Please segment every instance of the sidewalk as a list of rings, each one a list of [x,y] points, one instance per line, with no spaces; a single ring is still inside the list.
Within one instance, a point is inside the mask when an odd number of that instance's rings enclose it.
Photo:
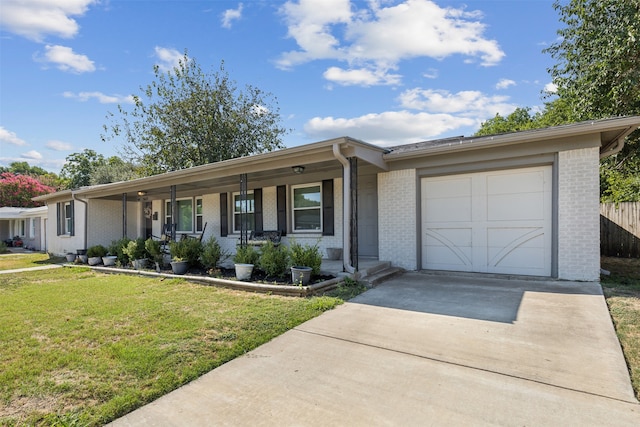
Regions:
[[[59,264],[51,264],[49,265],[39,266],[8,270],[0,270],[0,274],[9,274],[25,272],[29,271],[44,270],[57,268],[61,268],[63,266]]]

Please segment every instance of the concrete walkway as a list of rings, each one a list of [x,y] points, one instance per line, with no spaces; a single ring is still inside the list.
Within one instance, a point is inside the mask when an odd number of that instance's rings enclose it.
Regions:
[[[253,351],[218,368],[195,381],[114,422],[112,426],[315,425],[520,426],[640,426],[640,406],[634,397],[626,365],[598,284],[512,280],[474,276],[458,277],[408,273],[365,293],[350,302],[305,323]]]
[[[7,270],[0,270],[0,274],[9,274],[25,272],[29,271],[44,270],[57,268],[61,268],[63,266],[60,264],[51,264],[47,265],[39,266],[23,268]]]

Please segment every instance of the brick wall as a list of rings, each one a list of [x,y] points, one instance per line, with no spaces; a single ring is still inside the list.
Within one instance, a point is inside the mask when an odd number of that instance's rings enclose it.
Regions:
[[[383,261],[391,261],[393,265],[409,270],[417,270],[417,237],[416,232],[417,228],[416,191],[416,173],[414,169],[381,173],[378,175],[379,243],[379,259]]]
[[[599,148],[587,148],[575,150],[559,152],[558,173],[558,274],[560,279],[573,280],[594,281],[599,279],[600,261],[600,254],[599,241],[600,236],[599,207]]]

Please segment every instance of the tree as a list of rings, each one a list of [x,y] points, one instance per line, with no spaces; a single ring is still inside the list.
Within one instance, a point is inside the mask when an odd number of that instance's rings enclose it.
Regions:
[[[18,162],[14,162],[10,163],[9,167],[0,167],[0,173],[5,172],[10,172],[14,174],[27,175],[37,179],[41,184],[57,189],[61,189],[66,187],[65,181],[53,172],[49,172],[42,168],[37,166],[31,166],[25,161]]]
[[[0,174],[0,206],[21,207],[34,207],[42,205],[31,200],[33,197],[54,192],[55,188],[44,185],[36,179],[30,176],[26,175],[15,174],[10,172],[4,172]]]
[[[85,149],[82,153],[73,153],[66,157],[66,162],[61,170],[61,176],[68,180],[68,188],[73,189],[91,185],[91,176],[95,169],[104,164],[105,160],[103,155],[97,153],[93,150],[89,149]]]
[[[142,95],[134,97],[134,108],[128,112],[122,105],[118,106],[120,118],[111,113],[107,116],[109,124],[104,126],[103,141],[122,138],[127,142],[122,148],[124,156],[134,163],[140,165],[145,176],[229,159],[282,148],[281,136],[287,131],[279,126],[280,117],[277,106],[271,96],[252,86],[246,86],[245,91],[238,91],[226,72],[222,61],[219,71],[211,74],[205,74],[195,60],[188,57],[186,51],[177,66],[165,73],[158,66],[154,67],[155,80],[145,88],[140,88]]]
[[[546,50],[557,62],[549,71],[558,89],[558,95],[569,108],[574,121],[597,119],[613,116],[640,115],[640,0],[570,0],[566,5],[556,1],[553,6],[560,14],[560,19],[566,26],[557,31],[560,39]],[[603,201],[640,201],[640,195],[640,132],[636,131],[628,137],[624,149],[615,156],[610,156],[601,163],[601,192]]]
[[[125,181],[138,177],[138,168],[130,162],[127,162],[116,156],[112,156],[107,159],[103,163],[96,166],[92,172],[90,180],[91,185],[105,184],[114,182]]]

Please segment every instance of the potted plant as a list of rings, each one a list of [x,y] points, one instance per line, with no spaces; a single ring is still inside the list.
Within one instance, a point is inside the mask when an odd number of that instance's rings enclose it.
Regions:
[[[128,244],[131,240],[126,237],[120,238],[122,239],[112,241],[108,248],[108,252],[111,256],[115,256],[117,261],[118,265],[123,266],[127,266],[130,260],[128,256],[124,251]]]
[[[126,247],[122,248],[125,255],[126,254],[136,270],[142,269],[146,265],[148,254],[145,247],[145,239],[141,237],[135,240],[129,241]]]
[[[171,266],[174,274],[185,274],[188,268],[198,266],[200,255],[202,251],[202,243],[197,239],[186,238],[179,241],[170,242],[170,250],[172,258]]]
[[[145,242],[145,248],[147,253],[148,253],[155,265],[157,273],[161,271],[161,264],[163,264],[164,253],[162,251],[160,242],[152,239],[153,238],[148,238]]]
[[[110,254],[112,253],[107,251],[107,255],[106,255],[102,257],[102,261],[104,266],[115,266],[116,262],[118,258],[117,255]]]
[[[320,272],[320,268],[322,261],[322,256],[319,249],[318,244],[312,245],[305,244],[304,246],[301,245],[293,239],[290,242],[290,254],[292,278],[292,283],[303,285],[307,285],[310,281],[312,275],[318,275]]]
[[[106,256],[108,250],[104,246],[100,245],[95,245],[88,248],[86,254],[88,258],[87,263],[92,266],[100,264],[102,261],[102,257]]]
[[[239,280],[250,280],[254,266],[259,258],[259,254],[253,246],[249,245],[238,245],[233,259],[236,273],[236,278]]]
[[[74,262],[77,256],[75,253],[68,253],[67,252],[66,257],[67,262]]]

